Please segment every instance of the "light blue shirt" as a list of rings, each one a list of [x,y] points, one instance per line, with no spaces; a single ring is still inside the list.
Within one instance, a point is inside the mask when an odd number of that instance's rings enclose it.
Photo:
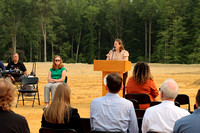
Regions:
[[[200,131],[200,109],[196,109],[192,114],[182,118],[176,121],[173,131],[173,133],[199,133]]]
[[[94,99],[91,103],[90,114],[91,130],[100,131],[120,132],[137,133],[138,133],[138,127],[137,120],[134,108],[132,102],[120,97],[118,94],[107,93],[107,95],[106,96]]]

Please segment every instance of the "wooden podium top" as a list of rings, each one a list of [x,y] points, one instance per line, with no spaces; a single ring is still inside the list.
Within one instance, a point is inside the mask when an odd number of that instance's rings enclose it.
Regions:
[[[131,62],[129,61],[121,61],[105,60],[94,60],[94,71],[98,71],[113,72],[125,72],[131,70]]]

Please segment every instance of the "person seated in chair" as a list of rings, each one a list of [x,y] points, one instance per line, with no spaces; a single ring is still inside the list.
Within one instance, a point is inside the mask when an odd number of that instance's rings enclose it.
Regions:
[[[2,78],[2,73],[1,73],[4,69],[5,71],[5,67],[3,63],[3,62],[0,61],[0,78]]]
[[[70,104],[70,98],[71,90],[69,86],[65,83],[62,83],[58,85],[55,92],[53,101],[52,102],[48,107],[44,109],[44,112],[42,118],[42,127],[57,129],[73,129],[77,131],[77,133],[84,133],[81,126],[80,117],[77,109],[71,107]]]
[[[105,88],[109,91],[108,92],[105,96],[95,99],[91,102],[90,111],[90,116],[91,130],[98,131],[117,132],[138,133],[138,127],[137,120],[135,112],[134,107],[131,101],[125,99],[119,96],[119,92],[122,88],[123,90],[122,80],[121,76],[116,73],[111,73],[106,77],[107,84]]]
[[[150,132],[148,131],[163,133],[171,133],[173,132],[173,128],[176,121],[177,120],[181,118],[190,114],[187,110],[181,108],[176,106],[174,103],[174,101],[178,94],[179,90],[177,83],[172,79],[166,79],[162,84],[160,90],[160,97],[162,101],[160,104],[147,108],[144,115],[142,123],[142,132],[145,133]]]
[[[44,100],[46,104],[45,108],[49,105],[50,99],[50,90],[51,92],[51,99],[53,100],[54,95],[56,88],[59,84],[63,83],[66,77],[67,71],[66,73],[66,69],[63,64],[62,60],[60,56],[56,55],[53,60],[53,64],[51,69],[49,70],[48,77],[48,82],[45,86],[44,91]]]
[[[150,70],[150,68],[147,63],[143,62],[138,62],[134,67],[133,72],[133,76],[129,78],[128,82],[126,88],[127,86],[127,93],[129,94],[134,93],[132,94],[137,94],[144,93],[149,95],[151,101],[156,101],[156,98],[159,94],[155,84],[152,77]],[[151,106],[149,105],[151,104],[142,104],[138,106],[140,106],[140,109],[145,109]]]
[[[16,82],[21,82],[22,78],[26,77],[27,75],[28,77],[28,73],[27,70],[25,66],[22,62],[19,61],[19,57],[18,53],[14,53],[12,56],[12,61],[9,63],[8,64],[6,68],[6,70],[12,70],[19,71],[19,74],[15,75],[11,75],[13,74],[9,75],[9,76],[13,82],[18,81]],[[22,72],[24,73],[21,73]]]
[[[0,68],[2,71],[5,70],[5,67],[2,61],[0,61]]]
[[[13,112],[11,109],[12,106],[15,101],[16,95],[16,89],[11,82],[8,81],[4,79],[0,79],[0,132],[3,133],[30,133],[29,127],[27,122],[25,118],[25,117],[22,116]]]
[[[199,122],[200,124],[200,89],[199,89],[197,94],[196,97],[196,105],[197,109],[195,109],[193,113],[190,115],[184,117],[176,121],[173,131],[173,133],[199,133],[200,131]]]

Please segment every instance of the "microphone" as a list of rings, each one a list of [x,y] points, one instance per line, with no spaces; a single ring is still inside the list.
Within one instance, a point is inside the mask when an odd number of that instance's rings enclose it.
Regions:
[[[112,55],[111,60],[113,60],[114,51],[115,49],[115,45],[112,50]]]

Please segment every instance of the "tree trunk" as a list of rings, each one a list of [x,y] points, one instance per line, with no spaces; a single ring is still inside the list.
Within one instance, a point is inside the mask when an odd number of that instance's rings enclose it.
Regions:
[[[30,62],[32,62],[32,44],[30,44]]]
[[[147,62],[147,22],[145,20],[145,62]]]
[[[149,63],[151,63],[151,26],[152,20],[149,20]]]
[[[74,31],[72,34],[72,42],[71,46],[72,44],[71,49],[71,58],[73,58],[73,53],[74,41]]]
[[[53,42],[51,42],[52,48],[52,60],[54,57],[54,49],[53,46],[54,48]]]
[[[46,24],[45,17],[43,15],[45,14],[41,13],[41,19],[42,31],[44,39],[44,62],[46,62],[47,61],[46,56]]]
[[[100,59],[100,53],[101,49],[99,48],[101,48],[101,44],[100,40],[101,38],[101,31],[99,31],[98,44],[98,59]]]
[[[80,31],[79,38],[77,47],[76,54],[76,64],[78,60],[79,47],[80,45],[81,33],[81,29]]]
[[[41,39],[40,37],[39,44],[39,60],[41,63]]]
[[[14,33],[12,38],[13,46],[13,53],[16,53],[16,33]]]

